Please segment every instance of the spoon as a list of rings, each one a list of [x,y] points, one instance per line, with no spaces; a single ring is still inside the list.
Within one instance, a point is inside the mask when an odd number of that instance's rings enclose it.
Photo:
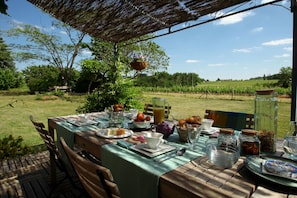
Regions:
[[[289,154],[294,154],[295,152],[293,151],[295,150],[291,148],[286,146],[283,146],[284,151]]]
[[[165,157],[160,159],[159,159],[154,160],[160,163],[167,160],[172,158],[176,156],[181,156],[186,152],[186,148],[184,148],[177,150],[176,153],[174,153]]]

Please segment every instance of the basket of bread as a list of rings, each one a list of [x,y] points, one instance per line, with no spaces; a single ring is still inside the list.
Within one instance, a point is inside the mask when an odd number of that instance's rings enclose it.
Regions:
[[[200,116],[191,116],[185,119],[179,119],[176,127],[179,135],[179,140],[182,142],[188,142],[188,128],[190,125],[194,127],[197,127],[201,125],[201,120],[202,120]]]

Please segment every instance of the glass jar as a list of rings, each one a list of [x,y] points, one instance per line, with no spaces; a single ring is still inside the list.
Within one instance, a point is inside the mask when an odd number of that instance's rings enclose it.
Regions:
[[[257,136],[257,132],[256,130],[248,129],[242,129],[240,137],[240,153],[242,156],[251,155],[259,155],[260,153],[260,141]]]
[[[276,93],[272,90],[258,90],[257,92],[256,90],[255,103],[255,111],[254,116],[255,124],[255,128],[258,132],[258,137],[261,143],[261,149],[260,147],[261,152],[266,152],[271,153],[276,152],[277,136],[277,109],[278,109]]]
[[[221,128],[220,131],[218,138],[218,145],[221,146],[228,148],[228,147],[237,148],[238,144],[237,139],[234,134],[234,129],[225,128]]]

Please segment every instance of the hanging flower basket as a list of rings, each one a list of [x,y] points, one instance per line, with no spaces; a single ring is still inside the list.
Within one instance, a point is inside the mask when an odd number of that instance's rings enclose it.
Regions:
[[[132,68],[138,71],[140,71],[144,69],[148,66],[148,62],[144,60],[142,60],[134,59],[130,64]]]

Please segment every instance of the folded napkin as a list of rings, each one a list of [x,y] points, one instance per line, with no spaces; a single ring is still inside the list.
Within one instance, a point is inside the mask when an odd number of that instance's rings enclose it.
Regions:
[[[119,140],[117,141],[117,145],[118,145],[125,148],[129,149],[133,144],[130,143],[124,140]]]

